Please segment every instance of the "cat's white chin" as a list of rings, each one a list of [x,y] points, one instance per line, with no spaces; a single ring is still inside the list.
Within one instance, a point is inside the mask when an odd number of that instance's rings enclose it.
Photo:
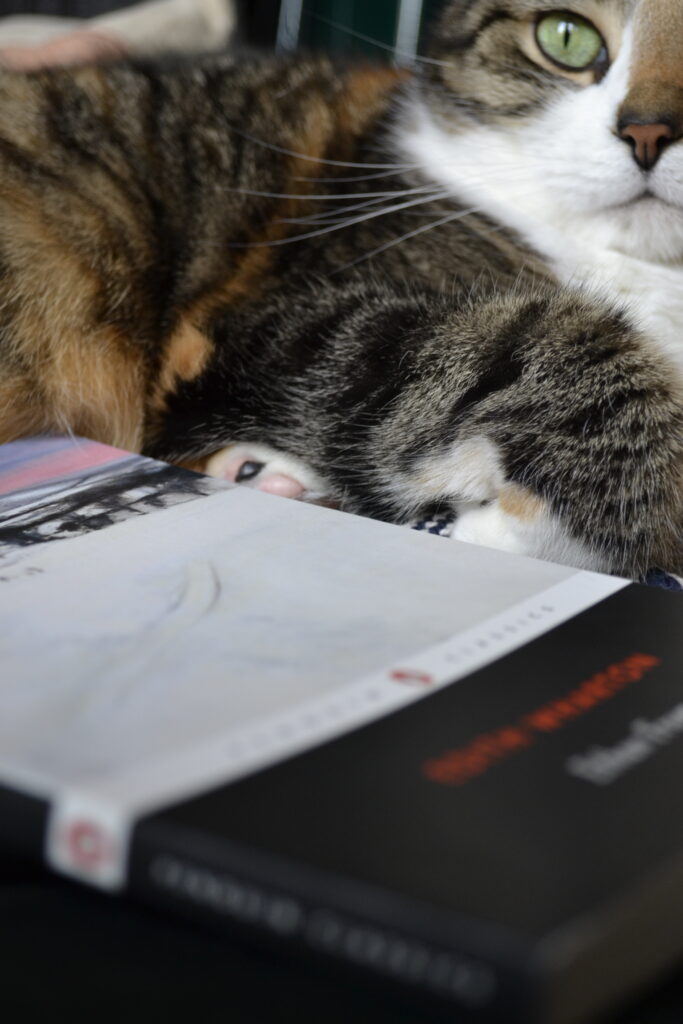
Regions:
[[[603,208],[589,218],[593,227],[588,230],[595,230],[604,247],[631,257],[652,263],[677,264],[683,261],[683,207],[671,203],[652,194],[644,194],[630,201]]]

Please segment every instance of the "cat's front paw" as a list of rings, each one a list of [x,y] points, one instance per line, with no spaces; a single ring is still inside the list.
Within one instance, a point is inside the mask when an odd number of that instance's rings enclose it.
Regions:
[[[608,568],[606,561],[599,554],[569,535],[557,516],[553,514],[547,503],[533,493],[513,484],[508,484],[495,499],[478,505],[471,504],[461,508],[451,534],[452,539],[485,546],[513,553],[597,571],[603,571]]]
[[[320,503],[328,501],[329,489],[325,481],[302,461],[265,445],[259,444],[238,443],[223,448],[208,459],[203,470],[209,475],[247,486],[263,492],[304,501]]]
[[[564,523],[541,496],[509,479],[506,474],[501,450],[486,437],[480,436],[453,445],[445,454],[425,458],[413,468],[410,483],[425,498],[429,496],[440,505],[451,504],[453,523],[448,535],[453,539],[522,555],[598,571],[609,570],[609,564],[604,555],[586,540],[572,536]]]

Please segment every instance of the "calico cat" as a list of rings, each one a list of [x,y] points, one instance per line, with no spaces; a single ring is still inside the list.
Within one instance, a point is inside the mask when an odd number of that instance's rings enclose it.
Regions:
[[[266,487],[283,477],[307,497],[333,501],[343,509],[399,522],[437,508],[458,514],[454,537],[637,577],[655,563],[672,571],[683,568],[683,394],[683,106],[683,9],[678,0],[570,0],[571,10],[554,10],[547,0],[456,0],[446,6],[418,72],[339,67],[325,57],[208,57],[192,61],[132,62],[0,76],[0,441],[45,431],[67,431]]]

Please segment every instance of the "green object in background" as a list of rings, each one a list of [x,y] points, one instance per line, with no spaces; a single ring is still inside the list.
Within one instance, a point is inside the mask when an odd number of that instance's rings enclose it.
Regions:
[[[287,22],[290,30],[281,42],[287,47],[297,44],[306,48],[331,52],[351,56],[363,56],[379,61],[405,63],[419,50],[421,33],[442,7],[445,0],[283,0],[281,23]],[[291,31],[295,24],[299,31]],[[400,52],[394,55],[395,46]]]
[[[382,44],[393,47],[397,20],[397,0],[373,0],[360,3],[355,0],[305,0],[302,10],[300,42],[303,46],[346,54],[364,55],[380,59],[390,56],[382,47],[361,38],[365,36]]]

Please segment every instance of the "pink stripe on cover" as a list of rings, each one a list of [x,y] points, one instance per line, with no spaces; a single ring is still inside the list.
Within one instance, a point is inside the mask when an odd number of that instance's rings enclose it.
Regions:
[[[94,442],[75,438],[37,438],[13,443],[0,447],[0,494],[6,494],[31,488],[46,482],[80,473],[131,457],[131,453]]]

